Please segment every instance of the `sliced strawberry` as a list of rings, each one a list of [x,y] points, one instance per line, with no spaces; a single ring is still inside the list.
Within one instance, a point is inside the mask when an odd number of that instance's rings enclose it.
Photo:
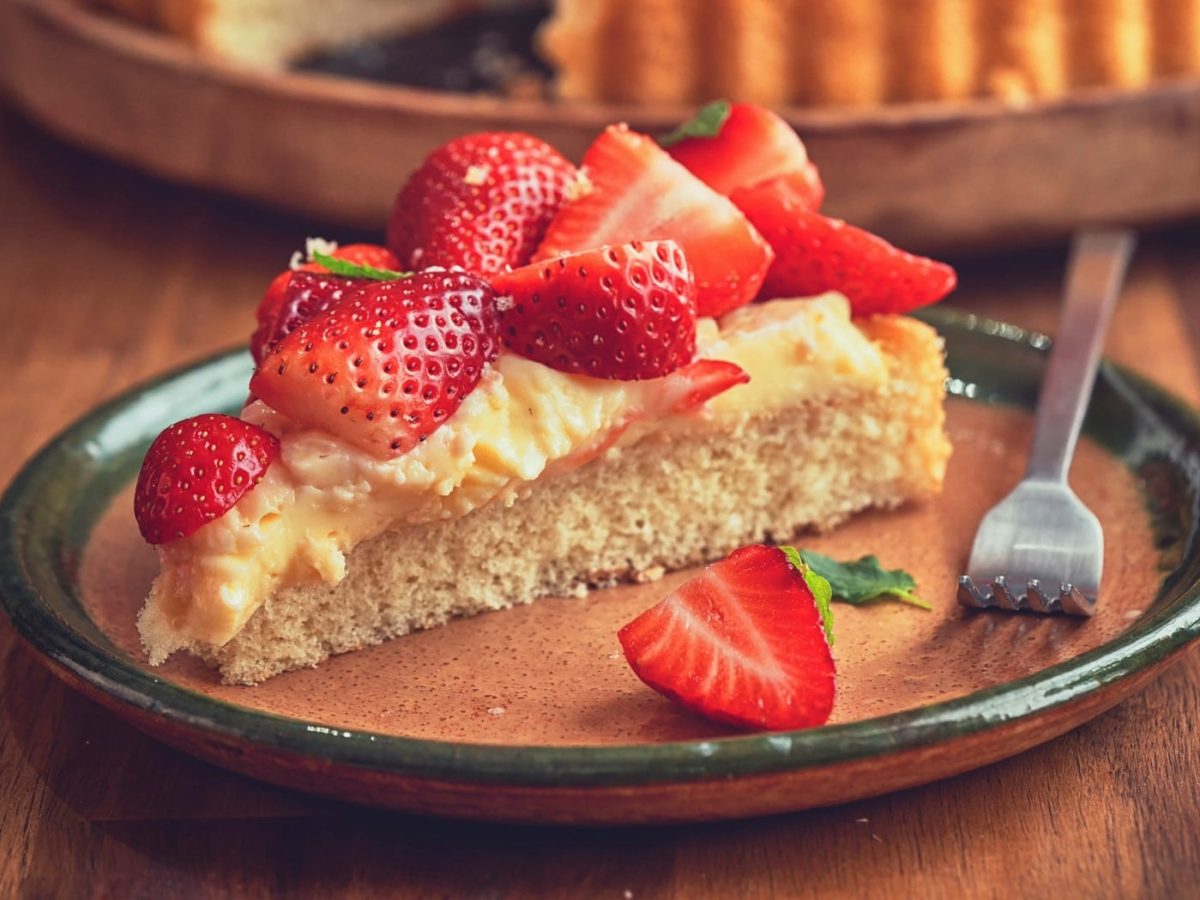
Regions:
[[[695,287],[692,274],[678,245],[672,241],[655,241],[596,249],[526,266],[491,279],[496,295],[510,298],[501,302],[502,335],[506,346],[529,358],[561,371],[619,380],[659,378],[690,362],[695,352]]]
[[[227,415],[204,414],[172,424],[155,439],[144,458],[135,489],[134,512],[142,535],[150,544],[161,544],[193,534],[204,524],[220,517],[259,482],[279,452],[279,441],[275,436],[258,427]]]
[[[672,373],[663,380],[663,390],[660,396],[660,414],[680,414],[698,409],[710,399],[736,386],[750,381],[750,376],[737,364],[723,360],[701,359],[679,369]]]
[[[737,188],[782,175],[809,170],[814,176],[816,171],[809,160],[804,144],[789,124],[770,110],[751,104],[732,104],[725,120],[715,135],[685,138],[669,146],[669,154],[718,193],[728,196]]]
[[[621,629],[618,636],[632,670],[649,686],[705,717],[744,727],[779,730],[809,727],[826,723],[833,707],[835,666],[820,614],[804,577],[779,548],[758,545],[741,548],[686,583]]]
[[[486,277],[527,263],[577,174],[574,166],[543,140],[521,133],[482,133],[463,136],[437,148],[409,178],[397,195],[388,227],[388,244],[406,269],[458,266]]]
[[[298,306],[297,295],[306,291],[310,300],[313,295],[312,285],[306,284],[290,288],[292,276],[298,272],[327,273],[326,267],[316,262],[304,262],[295,270],[286,270],[275,277],[269,286],[256,312],[257,327],[250,340],[250,348],[256,365],[260,362],[270,344],[280,337],[279,322],[282,314],[292,318]],[[388,270],[398,270],[400,265],[394,254],[384,246],[359,243],[340,246],[329,252],[332,257],[353,263]],[[305,308],[310,315],[328,305],[305,301]],[[285,306],[293,309],[291,314],[283,313]]]
[[[651,139],[621,125],[609,127],[591,146],[582,160],[583,187],[566,200],[552,222],[533,259],[544,260],[602,246],[638,241],[672,239],[681,246],[697,281],[697,315],[718,316],[750,301],[757,293],[774,253],[729,200],[714,192],[675,161]]]
[[[266,357],[249,383],[252,393],[277,410],[306,425],[331,432],[380,457],[401,455],[429,436],[449,418],[479,382],[486,364],[495,358],[499,347],[497,317],[493,292],[484,281],[467,273],[421,272],[403,280],[371,282],[303,324],[282,339]]]
[[[761,298],[809,296],[833,289],[846,295],[856,316],[884,313],[901,313],[939,301],[955,288],[956,272],[949,265],[902,251],[873,234],[810,210],[796,192],[770,181],[734,192],[734,200],[775,249],[776,258],[762,287]]]

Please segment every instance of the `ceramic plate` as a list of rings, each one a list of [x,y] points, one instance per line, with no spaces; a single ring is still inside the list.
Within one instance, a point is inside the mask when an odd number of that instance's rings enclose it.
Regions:
[[[831,724],[814,730],[771,734],[740,734],[689,715],[640,684],[623,663],[614,633],[688,574],[678,572],[657,583],[592,591],[586,599],[551,600],[459,621],[248,688],[222,685],[199,662],[180,657],[151,670],[138,649],[133,620],[155,570],[155,556],[140,540],[130,514],[130,483],[149,440],[167,423],[202,410],[237,408],[250,367],[244,352],[227,354],[138,388],[72,426],[35,458],[14,481],[0,508],[0,574],[4,605],[21,635],[65,680],[154,736],[219,764],[280,784],[402,810],[498,820],[604,822],[677,821],[755,815],[847,801],[942,778],[1016,753],[1087,721],[1140,687],[1200,634],[1200,556],[1196,549],[1200,419],[1166,393],[1117,367],[1103,366],[1071,480],[1107,528],[1104,592],[1097,617],[1089,621],[964,611],[954,603],[954,585],[979,517],[1019,479],[1047,340],[1014,328],[943,310],[929,317],[946,336],[950,370],[949,428],[956,449],[942,498],[892,512],[864,514],[831,535],[801,537],[801,545],[844,557],[875,551],[887,564],[912,570],[933,613],[897,604],[835,608],[840,694]]]
[[[623,120],[648,133],[662,133],[689,116],[692,108],[564,103],[434,91],[303,72],[266,72],[193,51],[180,41],[132,25],[78,0],[11,0],[0,4],[0,87],[31,117],[68,140],[171,179],[239,195],[309,215],[317,221],[380,231],[400,182],[435,146],[470,131],[515,129],[537,134],[576,160],[606,125]],[[938,252],[1064,237],[1084,224],[1163,222],[1200,212],[1200,160],[1195,136],[1200,128],[1200,79],[1192,77],[1137,91],[1086,89],[1057,100],[1015,106],[991,100],[902,104],[862,109],[782,109],[804,139],[828,189],[827,211],[918,252]]]

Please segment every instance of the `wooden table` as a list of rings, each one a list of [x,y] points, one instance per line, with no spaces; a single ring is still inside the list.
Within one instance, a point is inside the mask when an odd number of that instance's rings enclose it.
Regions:
[[[1194,653],[1141,694],[1083,728],[1014,759],[939,784],[842,807],[749,822],[621,830],[545,829],[443,822],[363,810],[278,789],[211,767],[158,744],[67,689],[44,670],[3,621],[0,633],[0,896],[127,897],[353,893],[411,897],[679,897],[992,896],[1183,897],[1200,893],[1200,660]],[[308,234],[332,236],[330,229],[158,182],[62,146],[0,109],[0,458],[0,484],[7,484],[19,465],[66,422],[143,378],[245,340],[264,284]],[[1115,321],[1107,352],[1195,402],[1200,401],[1200,229],[1196,224],[1146,238]],[[957,305],[1051,331],[1064,256],[1062,247],[963,263]]]

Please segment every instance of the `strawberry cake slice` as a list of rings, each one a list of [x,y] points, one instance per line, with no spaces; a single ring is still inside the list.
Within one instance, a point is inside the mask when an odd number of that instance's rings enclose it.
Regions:
[[[135,492],[135,512],[144,537],[158,548],[162,568],[138,621],[144,647],[155,665],[177,650],[193,651],[218,667],[225,681],[248,684],[450,619],[712,560],[747,542],[784,540],[804,528],[828,529],[866,507],[890,507],[939,491],[950,448],[943,431],[944,366],[937,333],[903,312],[939,299],[954,287],[954,271],[819,213],[824,188],[800,141],[775,115],[756,107],[723,104],[658,142],[618,125],[607,129],[576,168],[543,142],[521,134],[468,135],[437,149],[398,192],[386,247],[319,245],[272,282],[258,309],[250,401],[239,417],[203,415],[169,427],[150,447]]]

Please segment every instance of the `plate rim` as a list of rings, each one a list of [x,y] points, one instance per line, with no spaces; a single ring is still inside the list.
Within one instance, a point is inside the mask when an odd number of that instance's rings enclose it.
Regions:
[[[469,783],[554,787],[629,786],[713,780],[813,768],[920,749],[1033,718],[1155,667],[1200,637],[1200,579],[1196,579],[1113,638],[1090,651],[1034,673],[960,697],[872,718],[800,731],[744,734],[697,740],[611,745],[538,745],[474,743],[400,736],[332,726],[228,703],[159,678],[133,660],[114,655],[67,625],[33,580],[21,540],[23,518],[36,503],[44,477],[90,441],[108,423],[137,413],[163,390],[249,363],[244,347],[210,356],[135,385],[71,423],[43,446],[16,474],[0,500],[0,603],[20,637],[37,652],[117,703],[216,739],[397,776]],[[939,330],[986,334],[991,338],[1045,353],[1046,336],[951,308],[925,315]],[[1200,439],[1200,412],[1151,381],[1106,360],[1101,377],[1119,377],[1142,395],[1171,407]],[[55,592],[68,580],[61,558],[54,563]],[[1194,554],[1197,534],[1194,521],[1186,545]]]

